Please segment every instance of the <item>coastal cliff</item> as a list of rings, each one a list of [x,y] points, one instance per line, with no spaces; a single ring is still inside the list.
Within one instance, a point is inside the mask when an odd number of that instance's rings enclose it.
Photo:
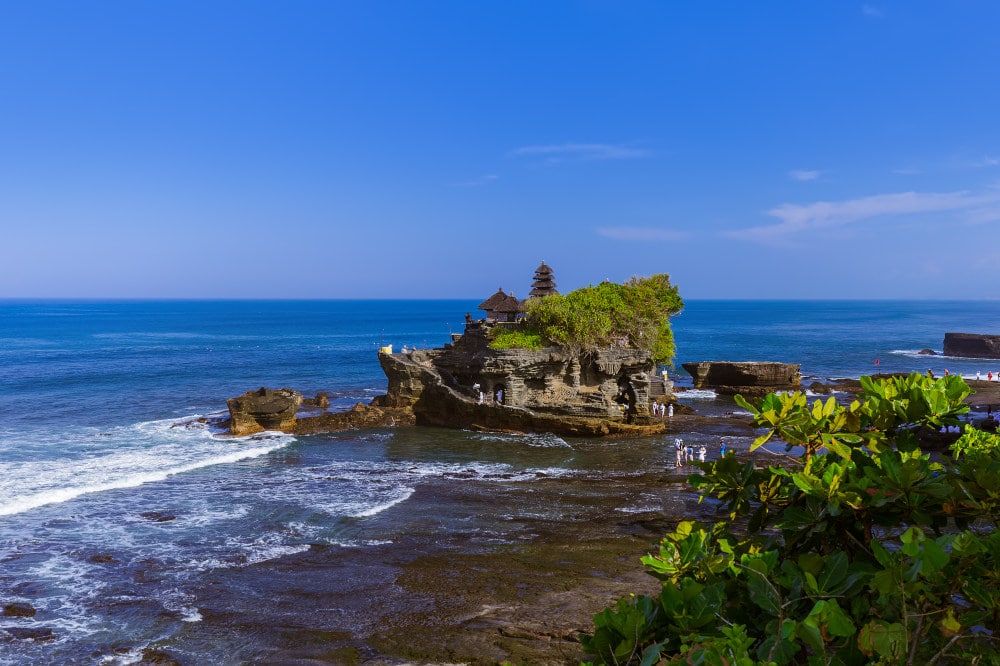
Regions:
[[[652,418],[649,409],[653,382],[661,382],[649,352],[637,350],[602,350],[590,353],[575,353],[555,347],[534,351],[520,349],[496,350],[489,348],[483,331],[471,326],[456,342],[441,349],[408,351],[404,353],[379,353],[379,362],[388,379],[388,392],[372,401],[374,407],[412,410],[416,424],[469,429],[527,432],[548,432],[577,436],[597,436],[659,433],[665,428],[663,422]]]

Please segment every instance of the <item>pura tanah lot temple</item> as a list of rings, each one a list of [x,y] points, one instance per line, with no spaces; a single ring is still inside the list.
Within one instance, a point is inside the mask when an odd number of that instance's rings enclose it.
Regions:
[[[500,287],[497,292],[478,305],[478,309],[487,313],[483,322],[488,325],[510,323],[515,323],[525,317],[526,313],[524,302],[517,299],[512,291],[509,295]],[[554,279],[552,268],[543,261],[535,271],[529,298],[540,297],[558,293]],[[467,316],[467,324],[470,320],[472,316]]]
[[[524,302],[502,288],[478,305],[485,316],[475,319],[467,313],[464,333],[453,333],[452,342],[439,349],[380,350],[379,361],[388,378],[388,393],[372,402],[374,406],[410,410],[416,424],[509,432],[553,432],[566,435],[593,436],[637,434],[654,434],[664,429],[663,419],[653,417],[651,403],[671,400],[648,350],[628,349],[597,349],[584,353],[560,347],[547,347],[535,350],[518,348],[493,349],[489,345],[494,329],[517,325],[526,318],[526,305],[531,299],[558,294],[552,268],[542,261],[535,272],[528,298]]]

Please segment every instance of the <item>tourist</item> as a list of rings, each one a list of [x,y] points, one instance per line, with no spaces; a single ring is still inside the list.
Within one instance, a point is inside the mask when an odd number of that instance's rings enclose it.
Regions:
[[[700,462],[706,462],[706,457],[707,449],[703,444],[698,451],[698,458]]]
[[[683,441],[679,438],[675,438],[674,442],[675,448],[676,460],[675,467],[680,468],[683,464]]]
[[[721,457],[725,457],[726,453],[726,446],[725,442],[720,439],[721,446],[720,449],[720,455]]]
[[[674,408],[672,403],[668,405],[668,411],[667,413],[668,417],[672,417],[674,413]]]

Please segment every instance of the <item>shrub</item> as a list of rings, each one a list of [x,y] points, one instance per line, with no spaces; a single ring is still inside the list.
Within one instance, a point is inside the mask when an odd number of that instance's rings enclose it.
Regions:
[[[663,582],[658,597],[632,596],[596,615],[594,633],[580,637],[585,650],[599,664],[916,664],[1000,664],[1000,533],[996,530],[1000,509],[1000,464],[992,441],[970,433],[957,450],[973,453],[968,457],[931,456],[920,449],[920,432],[959,423],[970,390],[960,377],[931,378],[915,374],[904,378],[862,379],[863,392],[848,406],[817,400],[810,406],[803,393],[769,395],[755,406],[738,397],[764,431],[754,442],[752,451],[775,436],[802,453],[785,466],[758,469],[752,461],[741,463],[732,455],[703,464],[688,481],[705,496],[719,501],[728,518],[710,525],[684,521],[661,541],[658,551],[641,559],[649,572]]]
[[[590,351],[602,348],[628,348],[649,350],[657,363],[670,363],[675,350],[669,319],[683,310],[683,302],[666,274],[659,274],[644,278],[633,278],[623,285],[607,282],[573,291],[565,295],[556,294],[527,300],[528,324],[543,338],[551,344],[581,351]]]
[[[502,329],[498,331],[489,343],[490,347],[498,350],[516,348],[535,350],[543,348],[544,342],[540,334],[529,329]]]

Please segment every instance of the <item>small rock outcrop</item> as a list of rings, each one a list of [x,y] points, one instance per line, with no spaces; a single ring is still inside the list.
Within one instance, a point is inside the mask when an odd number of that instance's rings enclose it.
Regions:
[[[231,420],[230,425],[230,433],[235,436],[244,436],[267,430],[292,431],[295,426],[297,412],[303,401],[302,394],[289,388],[277,389],[261,388],[255,391],[249,391],[241,396],[227,400]]]
[[[695,389],[709,388],[726,395],[738,394],[757,396],[779,390],[794,390],[801,387],[800,364],[772,362],[749,362],[703,361],[692,363],[685,363],[681,366],[692,376]]]
[[[948,332],[944,336],[943,351],[944,356],[950,356],[971,358],[1000,359],[1000,335],[990,335],[966,333]]]

